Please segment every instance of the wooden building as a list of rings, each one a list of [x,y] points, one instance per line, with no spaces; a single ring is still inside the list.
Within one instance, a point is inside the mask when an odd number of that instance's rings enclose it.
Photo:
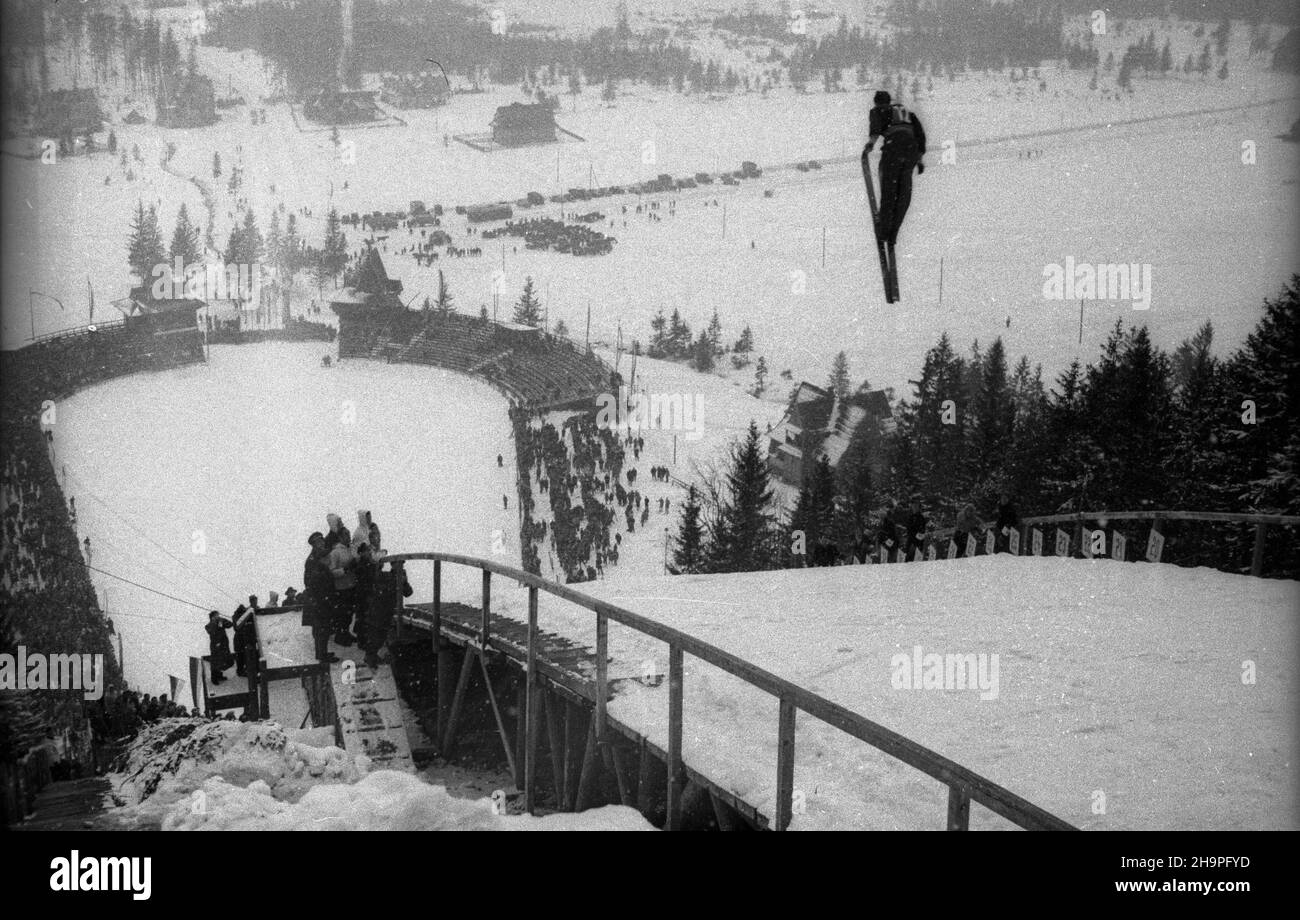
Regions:
[[[552,109],[546,104],[532,104],[513,103],[498,108],[491,124],[493,142],[508,147],[557,142],[557,127]]]

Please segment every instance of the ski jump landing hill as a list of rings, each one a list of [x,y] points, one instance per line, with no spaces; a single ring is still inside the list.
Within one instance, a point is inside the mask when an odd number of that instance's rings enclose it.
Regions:
[[[1098,559],[999,555],[907,565],[877,565],[714,576],[645,577],[602,582],[577,591],[494,561],[443,553],[401,553],[387,562],[408,572],[432,566],[432,597],[397,602],[393,662],[372,673],[346,663],[332,666],[328,683],[306,680],[313,726],[335,721],[342,746],[375,753],[381,766],[409,770],[411,746],[391,688],[402,687],[439,756],[454,758],[458,744],[485,740],[514,777],[519,804],[529,812],[578,811],[605,804],[629,805],[665,828],[845,829],[900,828],[1295,828],[1297,600],[1295,582],[1173,566]],[[479,597],[444,599],[445,570],[480,571]],[[262,685],[260,717],[297,722],[302,707]],[[295,681],[314,669],[304,629]],[[282,635],[266,645],[283,661],[290,644]]]

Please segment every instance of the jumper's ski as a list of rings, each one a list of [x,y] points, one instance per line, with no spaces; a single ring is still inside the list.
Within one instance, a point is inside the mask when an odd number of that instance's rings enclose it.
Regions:
[[[888,260],[888,274],[887,285],[889,289],[889,293],[888,298],[890,302],[897,302],[901,300],[898,287],[895,252],[893,243],[885,243]]]
[[[864,155],[863,162],[863,171],[872,218],[873,230],[880,259],[886,300],[889,304],[894,302],[893,289],[891,282],[891,268],[885,242],[879,232],[879,211],[868,159]]]

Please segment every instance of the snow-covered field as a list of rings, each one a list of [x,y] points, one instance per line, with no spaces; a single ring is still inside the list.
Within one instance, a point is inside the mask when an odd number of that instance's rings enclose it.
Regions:
[[[268,105],[268,124],[252,126],[243,110],[227,112],[213,128],[184,131],[115,125],[122,148],[141,147],[134,182],[105,154],[58,163],[4,159],[6,262],[2,342],[14,348],[29,337],[28,289],[52,296],[34,300],[36,334],[86,322],[88,274],[102,315],[126,289],[125,247],[130,212],[137,198],[157,203],[166,237],[182,200],[201,221],[207,217],[197,190],[179,176],[194,176],[214,187],[218,246],[240,216],[225,185],[232,166],[243,167],[245,196],[264,229],[272,206],[313,210],[300,221],[310,241],[319,245],[324,214],[331,203],[343,212],[402,209],[413,199],[454,205],[564,189],[735,168],[746,158],[769,168],[766,177],[731,190],[718,184],[679,194],[676,214],[657,223],[634,213],[636,197],[601,199],[579,209],[605,212],[619,241],[610,257],[579,258],[488,243],[481,258],[439,260],[463,312],[493,303],[494,273],[501,272],[506,306],[532,274],[553,322],[581,331],[591,307],[593,339],[646,338],[656,309],[677,310],[698,330],[716,308],[730,342],[748,322],[770,367],[820,381],[836,351],[846,349],[854,376],[903,391],[925,351],[945,328],[960,346],[1002,335],[1011,355],[1027,354],[1051,376],[1079,354],[1089,359],[1117,318],[1149,324],[1157,344],[1173,346],[1207,318],[1215,321],[1220,349],[1238,344],[1258,316],[1260,298],[1274,294],[1296,267],[1297,229],[1289,217],[1300,148],[1277,139],[1295,117],[1296,80],[1267,71],[1267,55],[1249,56],[1241,25],[1229,51],[1230,77],[1137,78],[1133,95],[1087,90],[1088,72],[1042,67],[1048,89],[1001,74],[967,74],[906,99],[926,122],[932,150],[897,251],[903,304],[884,306],[858,163],[871,89],[797,95],[790,88],[713,100],[624,85],[615,103],[601,103],[596,87],[564,100],[559,122],[588,140],[486,154],[443,139],[446,134],[483,132],[497,106],[521,97],[516,86],[456,97],[443,109],[402,112],[407,127],[343,130],[338,150],[325,131],[300,131],[287,105]],[[1073,257],[1077,262],[1150,264],[1154,291],[1149,311],[1116,300],[1085,303],[1080,344],[1079,303],[1043,299],[1044,267]],[[203,47],[201,67],[252,100],[270,89],[256,58]],[[389,271],[416,298],[436,291],[436,268],[419,268],[396,252],[410,241],[403,230],[385,241]],[[1171,37],[1175,61],[1200,47],[1190,24],[1132,23],[1124,35],[1101,39],[1102,56],[1155,27],[1158,41]],[[599,17],[591,4],[573,3],[554,12],[575,27]],[[804,174],[775,167],[815,157],[827,162],[823,171]],[[467,239],[463,217],[447,220],[458,244]],[[178,147],[168,173],[158,163],[168,142]],[[223,177],[211,179],[213,153],[222,155]],[[941,158],[943,143],[952,141],[956,163]],[[1247,141],[1255,146],[1256,162],[1242,163]],[[683,16],[696,6],[683,4],[665,14]],[[551,204],[530,213],[557,214]]]
[[[1292,583],[1166,565],[998,556],[926,563],[711,576],[615,576],[584,588],[591,594],[694,635],[839,703],[944,755],[1083,829],[1296,829],[1300,823],[1295,777],[1300,750],[1300,682],[1296,675],[1300,589]],[[796,735],[795,792],[806,810],[794,818],[795,829],[943,828],[947,793],[943,784],[802,713]],[[777,700],[688,655],[685,662],[684,759],[771,816],[776,784]],[[986,656],[981,689],[898,689],[896,654],[910,662],[917,647],[925,654]],[[632,679],[621,683],[609,713],[662,745],[667,743],[667,682],[652,688]],[[624,627],[610,624],[610,651],[619,672],[667,674],[667,648]],[[543,594],[539,623],[592,647],[595,643],[594,615]],[[975,805],[972,828],[1009,827],[1005,820]]]

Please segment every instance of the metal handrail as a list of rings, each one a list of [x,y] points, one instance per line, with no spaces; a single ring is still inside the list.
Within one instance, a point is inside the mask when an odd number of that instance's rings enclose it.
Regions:
[[[535,781],[537,642],[538,592],[546,592],[597,614],[596,739],[604,741],[608,692],[607,623],[611,619],[669,645],[670,726],[668,752],[668,828],[680,828],[683,779],[682,750],[682,656],[686,652],[776,697],[779,703],[777,800],[774,827],[785,831],[793,814],[794,731],[797,711],[804,711],[949,786],[948,829],[968,830],[970,801],[975,801],[1025,829],[1078,830],[1072,825],[971,770],[863,716],[700,639],[636,613],[496,561],[451,553],[426,552],[389,555],[382,561],[402,570],[407,562],[432,560],[435,564],[435,619],[440,616],[441,562],[480,569],[483,573],[483,604],[479,643],[485,648],[490,638],[490,575],[506,576],[529,589],[525,788],[526,806],[533,810]],[[399,622],[404,609],[400,591],[396,600]]]

